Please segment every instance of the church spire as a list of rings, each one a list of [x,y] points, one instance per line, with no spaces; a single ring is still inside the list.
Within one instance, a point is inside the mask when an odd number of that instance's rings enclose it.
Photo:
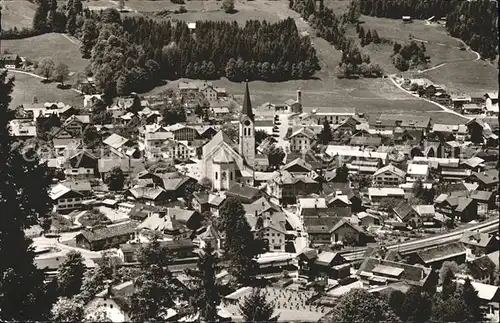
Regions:
[[[243,102],[242,115],[245,115],[249,117],[252,121],[254,120],[254,116],[251,104],[248,82],[246,82],[245,94],[244,97]]]

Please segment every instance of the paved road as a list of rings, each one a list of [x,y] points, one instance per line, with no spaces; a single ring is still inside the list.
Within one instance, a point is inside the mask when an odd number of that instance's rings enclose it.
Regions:
[[[402,91],[406,92],[408,94],[420,99],[428,102],[440,108],[445,112],[470,120],[474,118],[474,117],[463,115],[443,105],[436,102],[419,96],[419,95],[405,89],[395,80],[395,75],[390,75],[389,78],[393,84],[397,87]]]

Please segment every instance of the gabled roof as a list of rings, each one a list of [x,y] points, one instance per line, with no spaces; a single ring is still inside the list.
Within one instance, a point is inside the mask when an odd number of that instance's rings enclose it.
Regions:
[[[283,166],[282,170],[287,170],[293,166],[297,165],[305,169],[305,172],[309,172],[313,170],[312,166],[306,162],[301,158],[297,158],[295,159]]]
[[[95,241],[99,241],[119,236],[133,233],[137,227],[137,223],[132,221],[132,222],[123,223],[109,226],[102,228],[90,230],[86,229],[82,230],[81,235],[91,242]]]
[[[369,277],[371,273],[376,274],[375,269],[378,266],[386,266],[383,268],[398,270],[398,273],[402,269],[403,271],[399,273],[397,277],[394,278],[412,285],[422,286],[425,282],[431,273],[432,269],[392,261],[384,260],[373,258],[367,258],[361,265],[357,273],[358,276],[365,276],[367,273]]]
[[[376,176],[384,173],[387,171],[388,171],[393,174],[394,174],[399,177],[404,178],[406,174],[406,172],[391,164],[388,165],[383,167],[377,170],[373,175],[374,176]]]
[[[132,194],[133,197],[137,199],[141,199],[156,200],[161,194],[165,192],[164,188],[158,187],[134,187],[129,190],[130,194]]]
[[[426,248],[417,252],[419,256],[426,264],[454,257],[460,255],[465,255],[466,251],[463,245],[459,242],[451,242],[453,243],[444,244]]]
[[[335,252],[323,251],[318,254],[316,259],[314,263],[318,265],[329,266],[332,262],[337,256],[341,256],[340,253]]]
[[[411,212],[415,212],[415,211],[412,206],[405,201],[401,201],[394,209],[394,211],[403,221]]]
[[[495,169],[491,169],[483,172],[476,172],[471,175],[474,176],[482,183],[487,185],[497,183],[499,182],[499,171]]]
[[[434,216],[435,212],[435,210],[434,205],[417,205],[412,208],[421,216],[425,216],[430,215]]]
[[[310,139],[315,139],[316,137],[316,135],[314,131],[308,128],[304,127],[303,127],[298,130],[292,133],[289,137],[290,138],[292,138],[299,135],[303,135]]]
[[[161,211],[162,212],[156,212],[149,215],[142,223],[137,226],[137,229],[148,229],[152,231],[158,231],[162,232],[165,231],[170,231],[179,230],[185,227],[178,221],[174,219],[171,215]]]
[[[472,199],[464,197],[459,197],[458,200],[458,204],[456,208],[455,207],[455,211],[460,212],[464,211],[473,201]]]
[[[493,196],[493,193],[488,191],[480,191],[476,190],[471,193],[470,198],[477,201],[484,202],[488,202],[490,201],[492,196]]]
[[[226,193],[228,195],[238,197],[242,197],[248,199],[253,199],[257,197],[261,192],[261,190],[257,188],[238,184],[234,184]]]
[[[336,223],[330,231],[331,234],[340,228],[345,225],[349,226],[359,233],[363,233],[364,232],[362,228],[357,225],[352,223],[352,222],[345,218],[343,218],[338,222]]]
[[[229,137],[227,134],[225,134],[221,129],[208,143],[204,145],[202,149],[203,151],[203,156],[205,156],[211,153],[219,144],[223,142],[227,144],[232,148],[235,144]]]
[[[66,194],[72,191],[76,194],[81,195],[79,192],[74,191],[70,188],[65,185],[61,184],[57,184],[56,186],[52,187],[49,194],[52,200],[56,200],[60,198]]]

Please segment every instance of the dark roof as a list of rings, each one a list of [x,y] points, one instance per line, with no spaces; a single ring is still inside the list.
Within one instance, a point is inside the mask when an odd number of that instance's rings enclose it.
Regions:
[[[330,233],[330,231],[343,217],[307,217],[307,216],[303,218],[304,224],[308,233]]]
[[[400,280],[413,285],[417,285],[422,286],[425,282],[432,271],[431,269],[392,261],[384,260],[373,258],[367,258],[361,265],[357,273],[357,276],[364,272],[370,273],[379,265],[395,268],[403,269],[403,271],[399,277]]]
[[[497,183],[499,182],[499,171],[495,169],[491,169],[483,172],[473,173],[473,177],[474,175],[478,180],[484,184],[488,184],[486,185]]]
[[[160,210],[160,208],[156,206],[149,205],[140,203],[136,203],[133,208],[132,208],[128,214],[128,216],[132,219],[139,219],[141,220],[147,217],[150,212],[156,212]]]
[[[123,235],[130,234],[134,232],[138,224],[132,221],[122,224],[114,225],[102,228],[90,230],[86,229],[82,230],[83,231],[78,235],[83,237],[87,240],[91,242],[99,241]]]
[[[473,277],[477,279],[480,279],[488,275],[491,275],[494,271],[496,267],[496,265],[487,254],[483,256],[467,262],[467,266],[468,270],[472,276]]]
[[[375,136],[369,136],[367,137],[352,137],[350,141],[350,145],[373,146],[377,146],[381,145],[382,139],[381,137]]]
[[[228,196],[239,197],[240,197],[251,200],[256,198],[261,192],[260,189],[248,186],[241,185],[237,184],[235,184],[226,192]]]
[[[427,248],[417,252],[419,256],[426,264],[445,259],[455,256],[458,254],[465,254],[466,250],[462,243],[458,242],[455,242],[447,244],[434,246],[434,247]]]
[[[249,91],[248,83],[246,83],[245,88],[245,92],[243,101],[242,114],[247,116],[250,117],[251,120],[254,120],[254,116],[251,104],[250,96]]]
[[[332,233],[339,229],[340,228],[345,225],[349,226],[359,233],[363,233],[364,232],[362,228],[355,224],[354,224],[347,219],[345,217],[335,224],[335,226],[329,231]]]
[[[394,209],[394,212],[402,219],[406,218],[413,210],[412,206],[405,201],[401,201]]]

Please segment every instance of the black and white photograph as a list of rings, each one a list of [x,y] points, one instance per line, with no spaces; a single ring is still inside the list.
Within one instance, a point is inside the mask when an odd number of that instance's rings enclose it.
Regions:
[[[490,0],[0,0],[0,322],[278,322],[375,323],[500,322],[499,137],[499,67],[498,2]]]

